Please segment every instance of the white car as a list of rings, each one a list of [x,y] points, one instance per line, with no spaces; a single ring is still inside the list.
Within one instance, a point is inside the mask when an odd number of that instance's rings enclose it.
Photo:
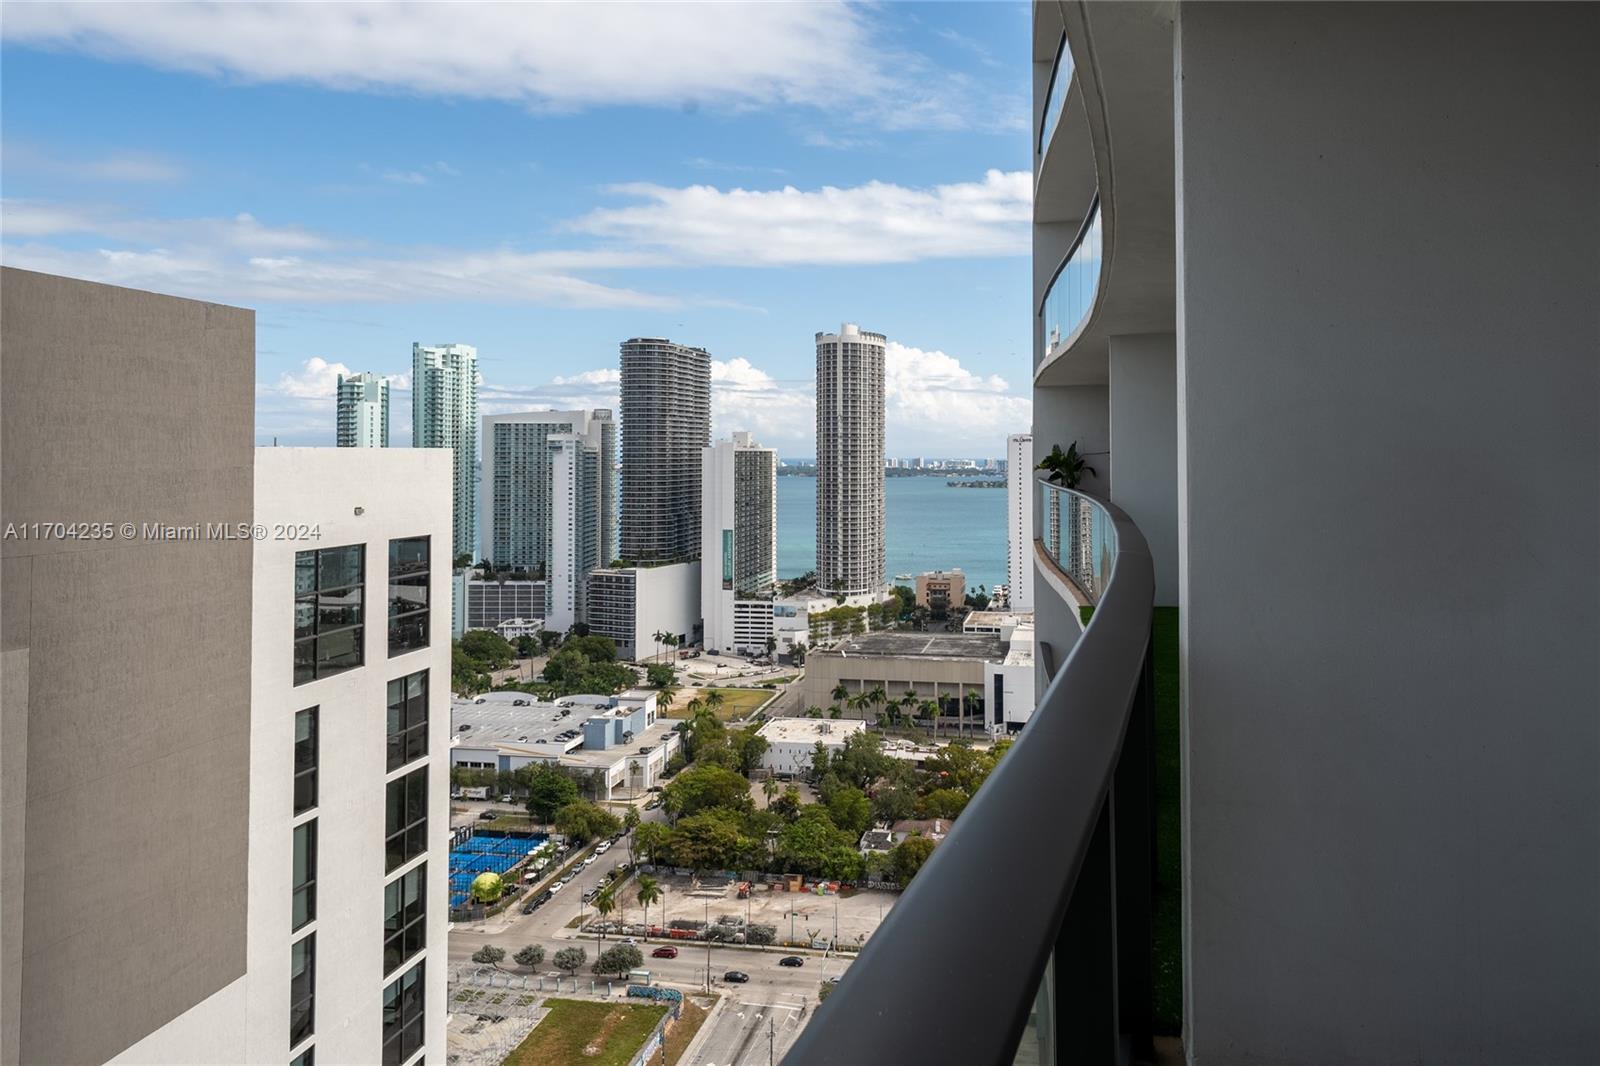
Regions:
[[[564,885],[566,881],[557,881],[557,882],[549,886],[548,891],[552,893],[559,892]]]
[[[582,865],[587,866],[595,862],[597,857],[596,855],[591,854],[583,860]]]
[[[608,840],[598,845],[595,850],[595,854],[603,854],[610,849],[612,843]]]

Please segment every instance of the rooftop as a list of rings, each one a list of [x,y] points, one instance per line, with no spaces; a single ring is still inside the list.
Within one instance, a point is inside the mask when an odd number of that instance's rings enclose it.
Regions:
[[[624,693],[617,708],[608,707],[611,697],[586,695],[565,697],[553,702],[541,701],[521,692],[493,692],[469,699],[452,700],[452,743],[464,746],[494,748],[551,758],[562,755],[568,764],[611,765],[621,758],[637,753],[637,748],[658,743],[673,729],[673,721],[661,719],[636,736],[631,743],[600,750],[583,749],[582,725],[587,718],[631,713],[640,707],[639,693]],[[560,741],[558,735],[573,730],[579,735]]]
[[[759,728],[758,733],[771,743],[793,743],[814,744],[820,741],[841,743],[851,734],[864,731],[867,725],[862,721],[803,718],[776,718],[770,720]]]
[[[843,656],[911,657],[946,659],[976,659],[986,661],[1000,661],[1006,655],[1006,643],[997,634],[945,633],[887,631],[869,633],[848,638],[833,648],[811,653],[820,656]]]

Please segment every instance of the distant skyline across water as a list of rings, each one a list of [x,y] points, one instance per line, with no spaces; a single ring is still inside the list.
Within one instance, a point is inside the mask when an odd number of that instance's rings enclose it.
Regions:
[[[939,477],[886,478],[887,550],[886,577],[893,582],[899,574],[912,575],[932,569],[963,569],[969,590],[981,585],[990,588],[1006,580],[1005,490],[951,488]],[[781,577],[793,578],[815,568],[815,477],[789,475],[777,477],[778,570]]]

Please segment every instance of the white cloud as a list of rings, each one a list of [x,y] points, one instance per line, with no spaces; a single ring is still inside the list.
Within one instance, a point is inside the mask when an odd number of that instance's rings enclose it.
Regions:
[[[319,357],[312,357],[304,362],[299,373],[282,373],[276,389],[284,395],[301,399],[326,399],[331,401],[335,396],[338,376],[351,376],[352,372],[344,363],[331,363]]]
[[[558,376],[553,379],[553,385],[614,385],[620,383],[620,371],[616,369],[597,369],[570,376]]]
[[[991,103],[915,54],[894,47],[877,32],[870,6],[839,3],[734,4],[654,3],[567,4],[324,3],[295,5],[240,3],[8,4],[2,33],[7,40],[247,82],[304,82],[340,90],[380,91],[516,101],[547,110],[609,105],[752,107],[801,104],[897,127],[947,128],[994,123]]]
[[[383,181],[396,184],[415,185],[424,185],[429,183],[429,177],[417,171],[404,171],[388,170],[381,175]]]
[[[988,171],[982,181],[914,188],[879,182],[845,188],[828,186],[804,192],[789,185],[780,190],[719,189],[704,184],[680,188],[641,183],[616,186],[611,191],[647,201],[631,207],[597,209],[569,224],[572,229],[695,262],[770,265],[902,262],[941,257],[1024,255],[1030,250],[1031,176],[1026,172]]]
[[[153,154],[141,152],[121,152],[98,158],[76,159],[55,156],[26,144],[8,143],[4,146],[4,164],[7,170],[31,171],[78,180],[123,183],[160,183],[176,181],[186,176],[184,169],[175,162]]]
[[[382,303],[449,301],[522,303],[581,308],[662,308],[676,305],[675,300],[588,281],[568,273],[572,270],[648,263],[651,257],[611,251],[523,252],[507,248],[485,249],[414,248],[374,249],[320,235],[296,226],[268,226],[246,213],[230,219],[127,219],[88,208],[8,200],[0,206],[0,222],[7,238],[77,238],[69,248],[41,242],[7,244],[0,253],[8,265],[226,302]],[[83,237],[95,238],[95,246],[84,247]]]
[[[885,382],[888,432],[891,453],[896,446],[909,449],[913,445],[924,454],[996,454],[1008,434],[1025,431],[1031,424],[1031,399],[1010,393],[1007,381],[996,375],[983,376],[972,373],[956,358],[941,351],[927,351],[890,341],[886,349]]]

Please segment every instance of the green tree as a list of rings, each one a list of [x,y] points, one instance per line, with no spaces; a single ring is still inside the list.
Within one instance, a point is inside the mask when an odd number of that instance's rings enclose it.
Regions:
[[[850,693],[842,681],[835,685],[830,694],[831,699],[833,704],[836,709],[842,706],[850,699]]]
[[[686,866],[698,874],[708,870],[725,869],[736,864],[742,850],[739,812],[724,810],[711,810],[681,819],[673,829],[671,837],[672,852],[677,865]]]
[[[602,924],[599,939],[603,944],[605,937],[604,922],[615,909],[617,904],[612,886],[608,886],[604,889],[593,899],[591,904],[602,920]]]
[[[517,772],[525,774],[523,784],[528,791],[527,807],[531,818],[548,825],[560,810],[578,799],[577,787],[571,778],[553,765],[541,762],[532,764]]]
[[[620,831],[621,825],[620,819],[592,802],[577,800],[562,807],[556,814],[554,822],[558,831],[569,838],[580,843],[614,834]]]
[[[539,639],[542,650],[547,651],[559,644],[562,638],[559,632],[552,630],[542,630],[539,634]]]
[[[622,817],[622,831],[627,835],[629,852],[629,864],[634,865],[634,831],[640,826],[642,819],[636,807],[629,805]]]
[[[649,926],[648,915],[649,907],[653,904],[659,903],[664,897],[664,892],[658,879],[649,875],[641,875],[638,879],[636,897],[644,912],[645,937],[648,941]]]
[[[515,648],[497,633],[489,630],[468,630],[460,639],[460,647],[465,654],[479,664],[481,669],[487,671],[502,669],[510,665],[515,657]]]
[[[859,837],[869,828],[872,822],[872,804],[864,792],[857,788],[847,787],[837,791],[831,796],[827,806],[831,819],[840,829]]]
[[[747,777],[761,765],[762,759],[770,747],[768,740],[760,735],[758,726],[752,725],[730,732],[729,737],[730,745],[735,753],[739,772]]]
[[[637,947],[624,944],[612,947],[601,954],[593,966],[593,971],[598,974],[615,974],[620,978],[626,977],[629,971],[643,965],[643,955]]]
[[[814,876],[853,880],[859,875],[862,865],[855,838],[835,826],[825,808],[814,805],[804,808],[798,817],[780,832],[778,840],[778,856],[788,870]]]
[[[843,746],[833,757],[831,769],[848,783],[863,790],[869,789],[877,779],[889,773],[894,760],[883,753],[881,735],[862,730],[847,737]]]
[[[523,947],[514,954],[513,959],[517,964],[529,968],[535,968],[541,964],[545,957],[545,950],[542,946],[529,944]]]
[[[797,789],[793,786],[789,786],[782,794],[770,802],[769,809],[786,820],[792,820],[798,815],[801,806],[800,795]]]
[[[962,788],[938,788],[917,800],[917,813],[924,818],[954,819],[960,815],[971,798]]]
[[[484,945],[471,955],[471,960],[480,964],[486,964],[498,969],[501,961],[506,957],[505,949],[490,945]]]
[[[578,651],[592,662],[615,662],[617,657],[615,642],[609,638],[595,634],[586,633],[568,639],[563,644],[563,648]]]
[[[652,865],[657,864],[659,856],[667,847],[670,841],[671,831],[667,826],[659,822],[644,822],[635,829],[630,847],[636,846],[646,857]]]
[[[684,770],[664,790],[663,803],[670,816],[681,818],[714,807],[721,807],[745,812],[752,808],[748,781],[735,771],[716,765],[697,765]]]
[[[572,975],[587,962],[587,953],[583,947],[569,947],[557,950],[554,954],[552,960],[554,965],[559,969]]]
[[[890,868],[895,880],[903,887],[907,886],[932,853],[936,845],[932,839],[921,836],[909,836],[890,852]]]
[[[876,789],[872,799],[872,812],[875,820],[890,823],[914,817],[917,810],[917,796],[909,789],[895,785],[883,785]]]

